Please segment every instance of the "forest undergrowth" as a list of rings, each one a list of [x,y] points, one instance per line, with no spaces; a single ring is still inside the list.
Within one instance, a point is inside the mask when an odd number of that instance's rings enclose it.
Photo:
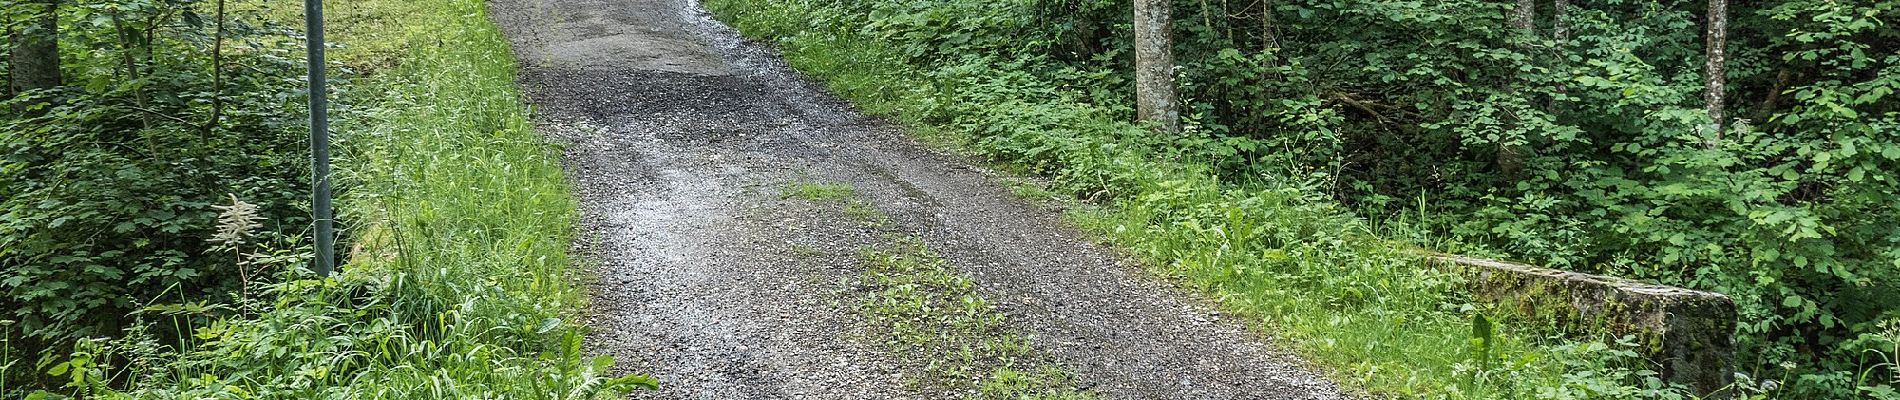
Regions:
[[[302,77],[301,9],[294,3],[248,1],[118,0],[63,5],[58,18],[68,85],[26,94],[8,104],[41,104],[49,112],[9,114],[0,169],[0,287],[6,295],[0,398],[399,399],[432,398],[610,399],[657,383],[645,376],[610,374],[611,359],[581,353],[579,261],[569,256],[576,207],[558,161],[561,149],[533,131],[516,85],[513,56],[479,0],[373,0],[330,2],[339,211],[349,247],[339,274],[321,278],[308,271],[311,249],[307,241],[309,176]],[[25,3],[8,7],[17,17]]]

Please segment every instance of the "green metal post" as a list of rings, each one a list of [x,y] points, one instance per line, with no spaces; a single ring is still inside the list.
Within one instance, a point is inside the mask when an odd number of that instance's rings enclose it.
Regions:
[[[313,207],[315,256],[313,269],[320,276],[329,276],[334,269],[335,258],[334,249],[336,236],[334,231],[330,171],[329,137],[327,115],[327,87],[325,68],[322,0],[305,0],[307,32],[307,44],[311,143],[313,167]]]

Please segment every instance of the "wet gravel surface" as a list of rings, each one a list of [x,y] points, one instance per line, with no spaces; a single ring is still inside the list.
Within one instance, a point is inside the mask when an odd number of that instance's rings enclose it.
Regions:
[[[856,253],[896,232],[916,236],[978,282],[978,287],[1039,350],[1076,375],[1079,386],[1111,399],[1321,399],[1342,397],[1335,385],[1305,370],[1297,360],[1273,349],[1271,341],[1087,238],[1062,223],[1058,214],[1016,198],[993,172],[918,144],[890,125],[862,115],[779,63],[771,52],[714,21],[691,0],[491,0],[491,10],[521,60],[520,78],[537,107],[540,127],[547,135],[569,144],[566,159],[582,208],[586,242],[578,246],[599,260],[588,348],[623,360],[624,369],[654,374],[664,388],[635,398],[676,399],[927,399],[959,397],[904,384],[907,374],[929,361],[893,358],[869,338],[845,291],[862,270]],[[893,217],[891,226],[873,228],[834,211],[779,196],[788,184],[802,181],[846,183],[856,188],[868,204]]]

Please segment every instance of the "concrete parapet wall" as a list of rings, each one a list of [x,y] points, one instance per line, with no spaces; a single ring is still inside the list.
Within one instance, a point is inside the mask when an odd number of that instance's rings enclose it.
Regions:
[[[1642,354],[1657,365],[1664,379],[1686,385],[1699,393],[1722,397],[1720,391],[1730,385],[1733,377],[1733,333],[1736,327],[1735,305],[1723,294],[1646,283],[1620,278],[1555,270],[1492,260],[1450,255],[1434,254],[1427,257],[1436,265],[1456,270],[1465,275],[1474,298],[1513,311],[1523,317],[1553,322],[1564,333],[1576,335],[1610,334],[1617,337],[1634,336],[1642,346]]]

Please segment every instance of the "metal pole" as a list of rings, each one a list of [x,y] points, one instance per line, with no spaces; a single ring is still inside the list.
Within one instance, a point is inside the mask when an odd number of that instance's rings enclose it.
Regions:
[[[319,276],[329,276],[334,268],[334,233],[330,169],[329,138],[327,115],[327,87],[325,68],[322,0],[305,0],[307,32],[307,44],[311,143],[313,167],[313,205],[315,257],[313,268]]]

